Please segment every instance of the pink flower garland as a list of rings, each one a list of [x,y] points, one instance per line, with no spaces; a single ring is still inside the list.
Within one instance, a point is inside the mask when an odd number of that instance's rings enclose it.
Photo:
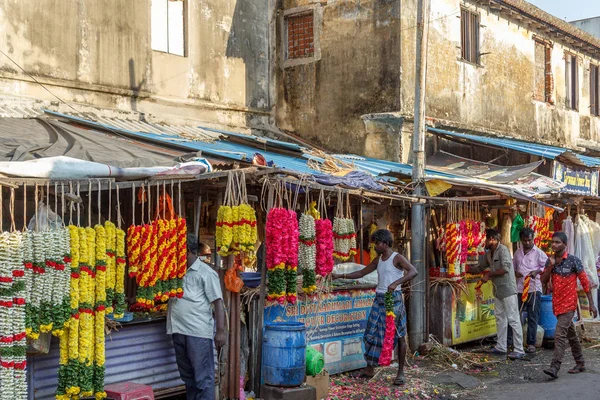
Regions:
[[[320,219],[315,221],[316,237],[317,246],[316,251],[316,273],[321,276],[325,277],[332,272],[334,264],[333,255],[334,248],[332,222],[328,219]]]
[[[379,359],[379,366],[390,366],[394,347],[394,341],[396,332],[395,319],[396,317],[393,311],[394,301],[392,293],[388,292],[385,295],[385,307],[386,311],[385,326],[385,332],[382,349]]]
[[[267,300],[281,303],[285,300],[286,294],[286,286],[284,269],[288,256],[286,250],[289,244],[288,231],[288,224],[289,215],[287,210],[283,208],[272,208],[268,214],[265,230],[266,254],[265,260],[267,268],[268,282],[268,295]]]
[[[288,246],[288,241],[286,225],[288,221],[288,214],[286,209],[282,208],[272,208],[269,212],[267,217],[266,226],[266,265],[268,269],[272,269],[281,264],[285,264],[287,260],[287,254],[284,249]]]

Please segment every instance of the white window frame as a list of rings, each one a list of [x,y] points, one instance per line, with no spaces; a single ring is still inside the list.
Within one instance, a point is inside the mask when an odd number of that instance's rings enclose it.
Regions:
[[[151,26],[150,30],[151,40],[151,47],[153,51],[161,52],[183,57],[187,57],[187,40],[188,6],[188,0],[151,0],[150,21]],[[181,11],[177,10],[177,7],[181,7]],[[181,17],[181,23],[178,22]]]
[[[577,111],[579,110],[579,100],[580,96],[579,89],[580,89],[579,82],[579,69],[581,62],[576,54],[565,52],[564,61],[565,59],[565,92],[566,108],[570,110]]]

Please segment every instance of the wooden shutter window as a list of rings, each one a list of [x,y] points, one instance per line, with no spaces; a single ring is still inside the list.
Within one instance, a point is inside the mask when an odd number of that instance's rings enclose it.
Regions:
[[[554,84],[552,70],[552,62],[551,58],[552,52],[552,47],[549,45],[545,45],[545,101],[552,104],[553,103],[552,92],[553,94]]]

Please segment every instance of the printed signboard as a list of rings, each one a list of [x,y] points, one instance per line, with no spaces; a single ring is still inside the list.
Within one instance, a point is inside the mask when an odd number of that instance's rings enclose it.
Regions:
[[[482,298],[478,299],[476,295],[475,288],[477,281],[467,282],[467,293],[461,292],[459,297],[454,299],[452,310],[452,320],[454,324],[452,331],[452,342],[454,345],[475,340],[492,335],[496,334],[496,323],[494,311],[494,303],[493,286],[490,280],[482,286]]]
[[[598,184],[599,174],[598,170],[589,170],[581,168],[573,168],[554,160],[554,168],[553,175],[554,179],[559,180],[567,185],[560,191],[564,192],[592,196],[598,196]]]
[[[331,374],[358,369],[366,366],[364,359],[364,345],[362,340],[367,320],[376,292],[372,289],[366,290],[359,290],[339,291],[319,296],[314,299],[299,300],[296,305],[270,305],[265,308],[264,323],[295,321],[304,322],[307,328],[307,338],[309,344],[324,355],[325,369]]]

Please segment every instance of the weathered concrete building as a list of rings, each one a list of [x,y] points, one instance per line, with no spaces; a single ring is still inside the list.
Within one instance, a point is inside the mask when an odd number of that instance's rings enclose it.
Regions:
[[[600,139],[600,123],[598,101],[598,66],[600,62],[600,40],[544,12],[522,0],[431,0],[428,48],[426,114],[431,122],[442,126],[505,135],[570,147],[594,143]],[[416,0],[359,1],[355,0],[336,1],[284,0],[279,11],[277,51],[279,55],[277,74],[277,121],[280,126],[332,149],[404,161],[408,159],[412,117],[414,105],[415,70]],[[304,17],[312,24],[314,35],[306,37],[294,31],[295,24],[305,24]],[[392,113],[379,118],[361,118],[366,114]],[[397,115],[406,117],[403,124],[391,123]]]
[[[0,94],[57,102],[56,96],[68,103],[76,103],[163,116],[174,122],[196,121],[243,128],[253,124],[267,124],[273,102],[270,53],[272,6],[270,1],[202,0],[50,0],[41,2],[33,0],[3,0],[0,4],[0,35],[3,39],[0,57]],[[39,83],[50,89],[50,94]]]
[[[585,31],[589,33],[597,38],[600,38],[600,16],[595,16],[597,17],[583,19],[575,21],[571,21],[570,23],[580,29]]]

